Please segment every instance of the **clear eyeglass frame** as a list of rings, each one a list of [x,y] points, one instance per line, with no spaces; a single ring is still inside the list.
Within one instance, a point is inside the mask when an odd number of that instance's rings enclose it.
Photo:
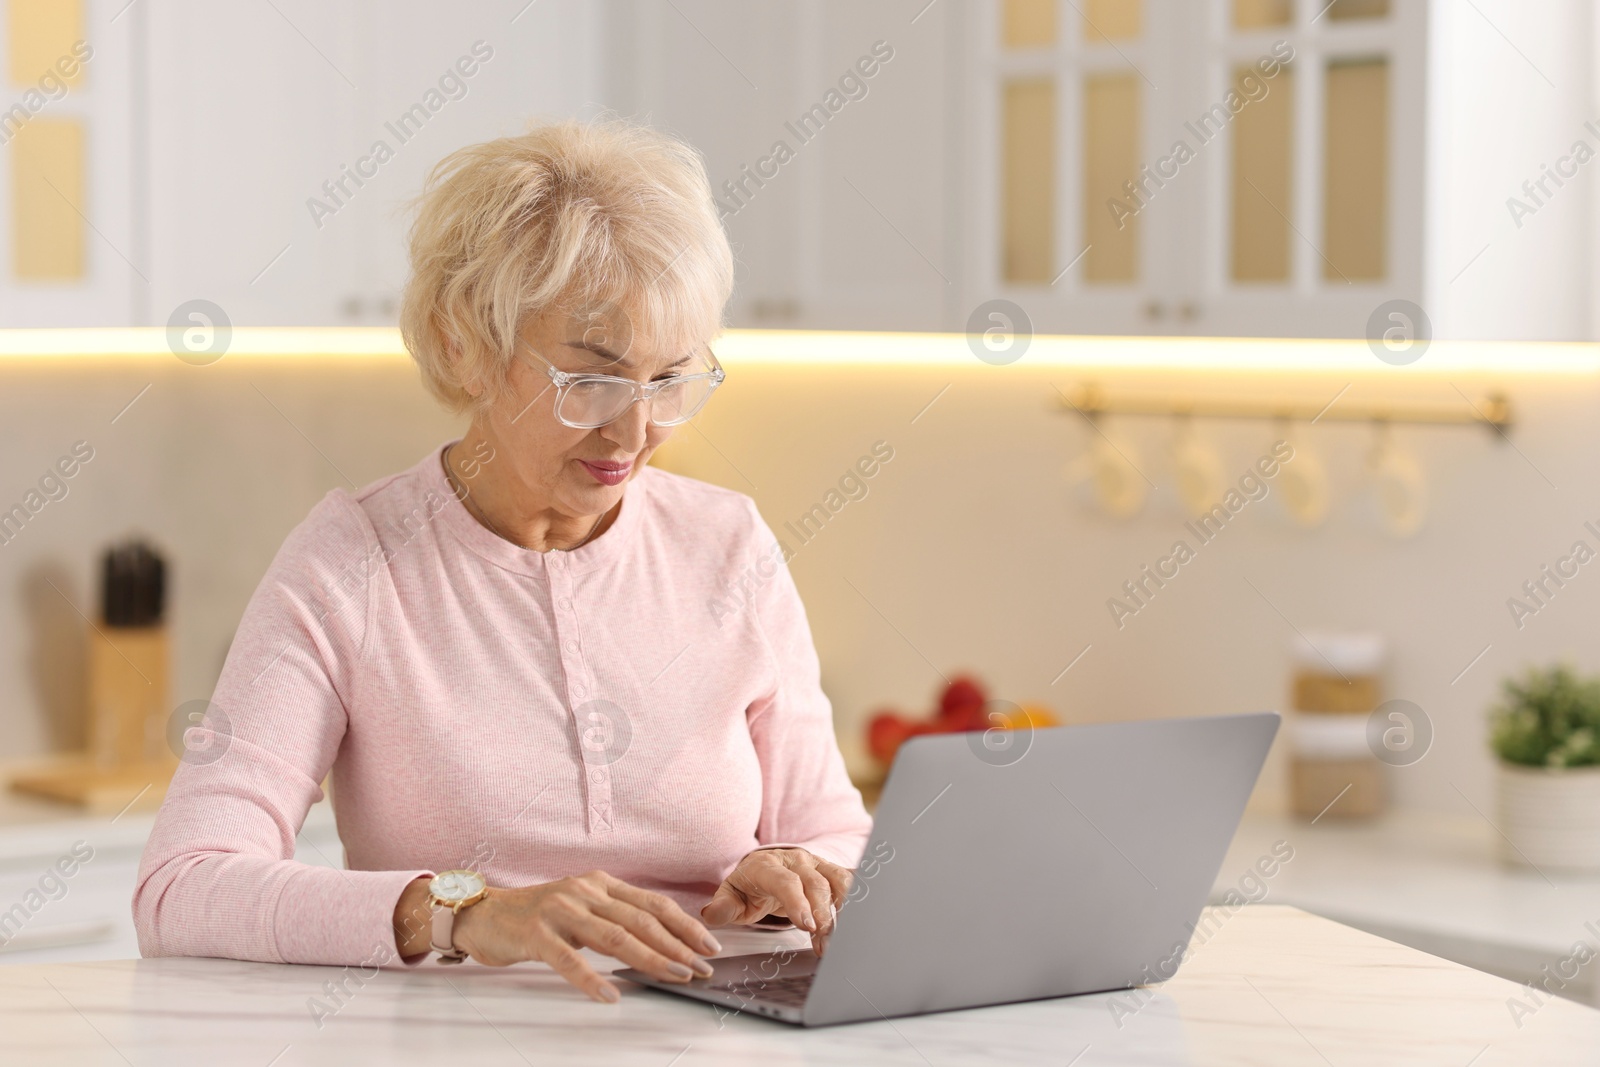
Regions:
[[[635,403],[646,402],[650,423],[663,427],[680,425],[688,421],[703,408],[727,374],[708,346],[705,351],[712,369],[701,373],[671,376],[655,381],[642,383],[631,379],[595,373],[572,373],[558,369],[530,346],[523,344],[523,348],[543,364],[557,394],[554,409],[555,418],[562,424],[574,429],[597,429],[620,419]],[[682,393],[683,399],[665,412],[658,412],[658,398],[664,393],[671,396]]]

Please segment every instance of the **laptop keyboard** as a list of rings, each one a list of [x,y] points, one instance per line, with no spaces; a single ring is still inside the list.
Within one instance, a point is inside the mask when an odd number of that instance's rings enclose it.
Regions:
[[[803,974],[759,982],[747,979],[715,985],[710,988],[744,998],[751,997],[786,1007],[804,1007],[815,974]]]

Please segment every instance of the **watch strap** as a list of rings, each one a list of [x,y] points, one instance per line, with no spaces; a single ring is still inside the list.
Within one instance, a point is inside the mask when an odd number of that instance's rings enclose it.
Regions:
[[[440,954],[440,963],[461,963],[467,958],[467,954],[453,945],[453,932],[456,908],[434,904],[432,908],[431,935],[431,948]]]

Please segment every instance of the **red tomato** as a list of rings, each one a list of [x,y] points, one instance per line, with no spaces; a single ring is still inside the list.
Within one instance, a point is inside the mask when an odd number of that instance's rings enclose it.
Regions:
[[[869,750],[874,757],[886,765],[891,763],[900,744],[915,731],[915,726],[893,712],[880,712],[870,720],[867,733]]]
[[[943,721],[969,721],[974,711],[980,713],[988,698],[984,689],[976,679],[969,675],[962,675],[952,679],[941,696],[937,718]]]

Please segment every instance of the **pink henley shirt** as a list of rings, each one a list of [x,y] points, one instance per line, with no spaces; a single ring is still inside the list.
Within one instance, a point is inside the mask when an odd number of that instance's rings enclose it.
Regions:
[[[474,865],[496,886],[537,884],[596,869],[674,898],[693,915],[743,856],[757,847],[787,843],[853,868],[871,823],[844,770],[803,606],[774,539],[749,497],[647,467],[631,481],[613,527],[575,551],[534,552],[511,544],[481,526],[454,495],[441,466],[442,445],[414,467],[351,494],[335,489],[289,535],[246,608],[217,685],[206,726],[195,728],[145,850],[132,906],[142,954],[353,965],[394,953],[392,912],[407,882],[440,870]],[[346,870],[295,862],[297,835],[329,772]]]

